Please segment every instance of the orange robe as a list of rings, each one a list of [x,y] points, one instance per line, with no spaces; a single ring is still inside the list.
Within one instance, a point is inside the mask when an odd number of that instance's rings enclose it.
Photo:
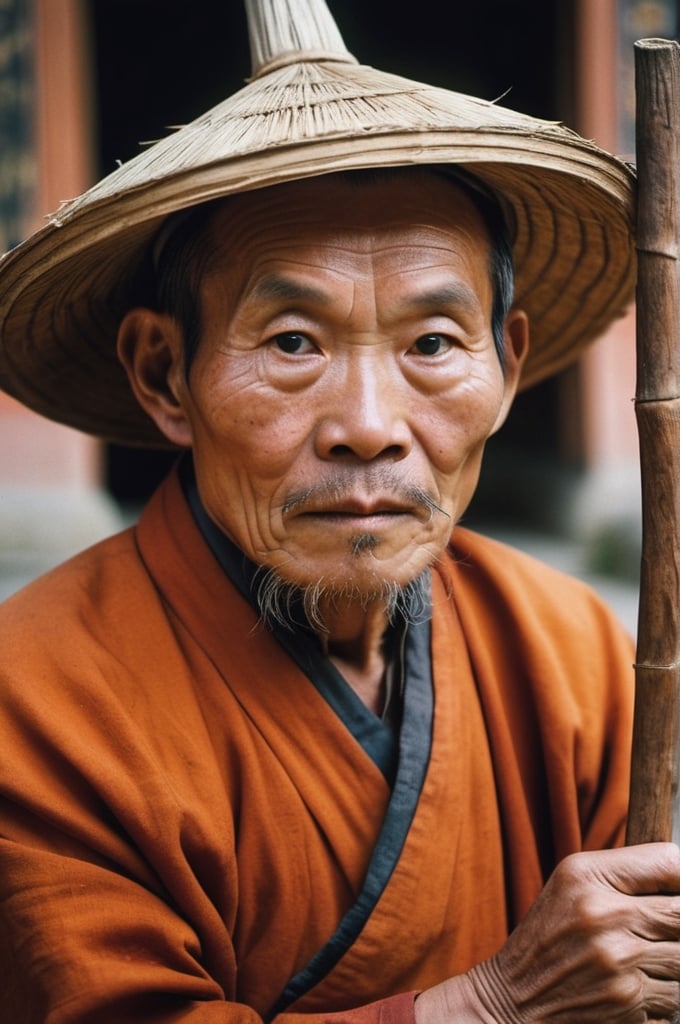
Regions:
[[[384,776],[324,698],[265,629],[218,565],[193,520],[174,474],[153,498],[137,526],[89,550],[22,591],[0,608],[0,964],[3,1019],[14,1024],[225,1024],[255,1022],[272,1013],[284,987],[328,941],[359,897],[387,813],[400,817]],[[492,955],[530,905],[556,861],[574,850],[612,846],[621,840],[626,801],[632,700],[632,646],[612,617],[584,586],[496,543],[457,528],[450,554],[433,572],[432,653],[435,703],[425,778],[390,874],[350,948],[277,1020],[400,1024],[413,1018],[413,993]]]

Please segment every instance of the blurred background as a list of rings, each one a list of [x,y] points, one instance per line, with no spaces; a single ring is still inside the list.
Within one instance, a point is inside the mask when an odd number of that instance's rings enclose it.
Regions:
[[[194,118],[239,88],[250,73],[245,16],[240,0],[0,0],[0,250],[9,249],[42,223],[45,216],[139,151],[139,146]],[[389,0],[328,0],[346,44],[361,61],[398,74],[489,99],[542,118],[561,121],[632,162],[634,151],[634,39],[653,36],[675,38],[678,31],[677,0],[484,0],[423,0],[408,6]],[[634,631],[640,532],[637,436],[632,401],[635,388],[634,320],[632,313],[620,321],[573,368],[519,396],[504,429],[490,441],[479,490],[465,523],[509,540],[593,582]],[[170,465],[171,455],[111,446],[44,420],[0,393],[0,597],[69,555],[130,522]]]

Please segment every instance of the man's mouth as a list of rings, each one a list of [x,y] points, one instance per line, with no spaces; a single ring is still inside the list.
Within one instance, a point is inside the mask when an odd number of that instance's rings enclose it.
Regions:
[[[417,515],[416,507],[386,502],[365,502],[353,500],[331,505],[325,504],[314,505],[300,509],[296,514],[302,518],[318,518],[330,523],[335,523],[345,525],[355,524],[364,528],[368,528],[372,525],[379,525],[392,522],[403,517]]]
[[[371,523],[386,524],[407,517],[414,517],[421,521],[430,519],[437,513],[449,516],[424,489],[414,486],[395,488],[393,492],[373,493],[362,492],[346,493],[339,487],[324,484],[293,493],[284,504],[282,510],[284,517],[321,519],[328,522],[347,523],[352,522],[364,528],[370,527]]]

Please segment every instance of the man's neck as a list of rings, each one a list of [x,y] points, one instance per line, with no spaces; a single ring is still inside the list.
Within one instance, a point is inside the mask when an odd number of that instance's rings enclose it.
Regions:
[[[388,640],[390,632],[388,616],[383,601],[378,598],[367,607],[356,601],[346,600],[329,602],[323,609],[323,619],[327,629],[319,638],[326,654],[363,702],[376,714],[381,714],[384,703],[384,678],[387,661],[390,656]]]

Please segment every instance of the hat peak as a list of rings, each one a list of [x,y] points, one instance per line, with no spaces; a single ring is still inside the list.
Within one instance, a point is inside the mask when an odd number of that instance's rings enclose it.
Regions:
[[[305,61],[332,60],[353,63],[358,63],[347,49],[337,26],[324,0],[244,0],[247,15],[253,79],[277,67],[290,63]]]

